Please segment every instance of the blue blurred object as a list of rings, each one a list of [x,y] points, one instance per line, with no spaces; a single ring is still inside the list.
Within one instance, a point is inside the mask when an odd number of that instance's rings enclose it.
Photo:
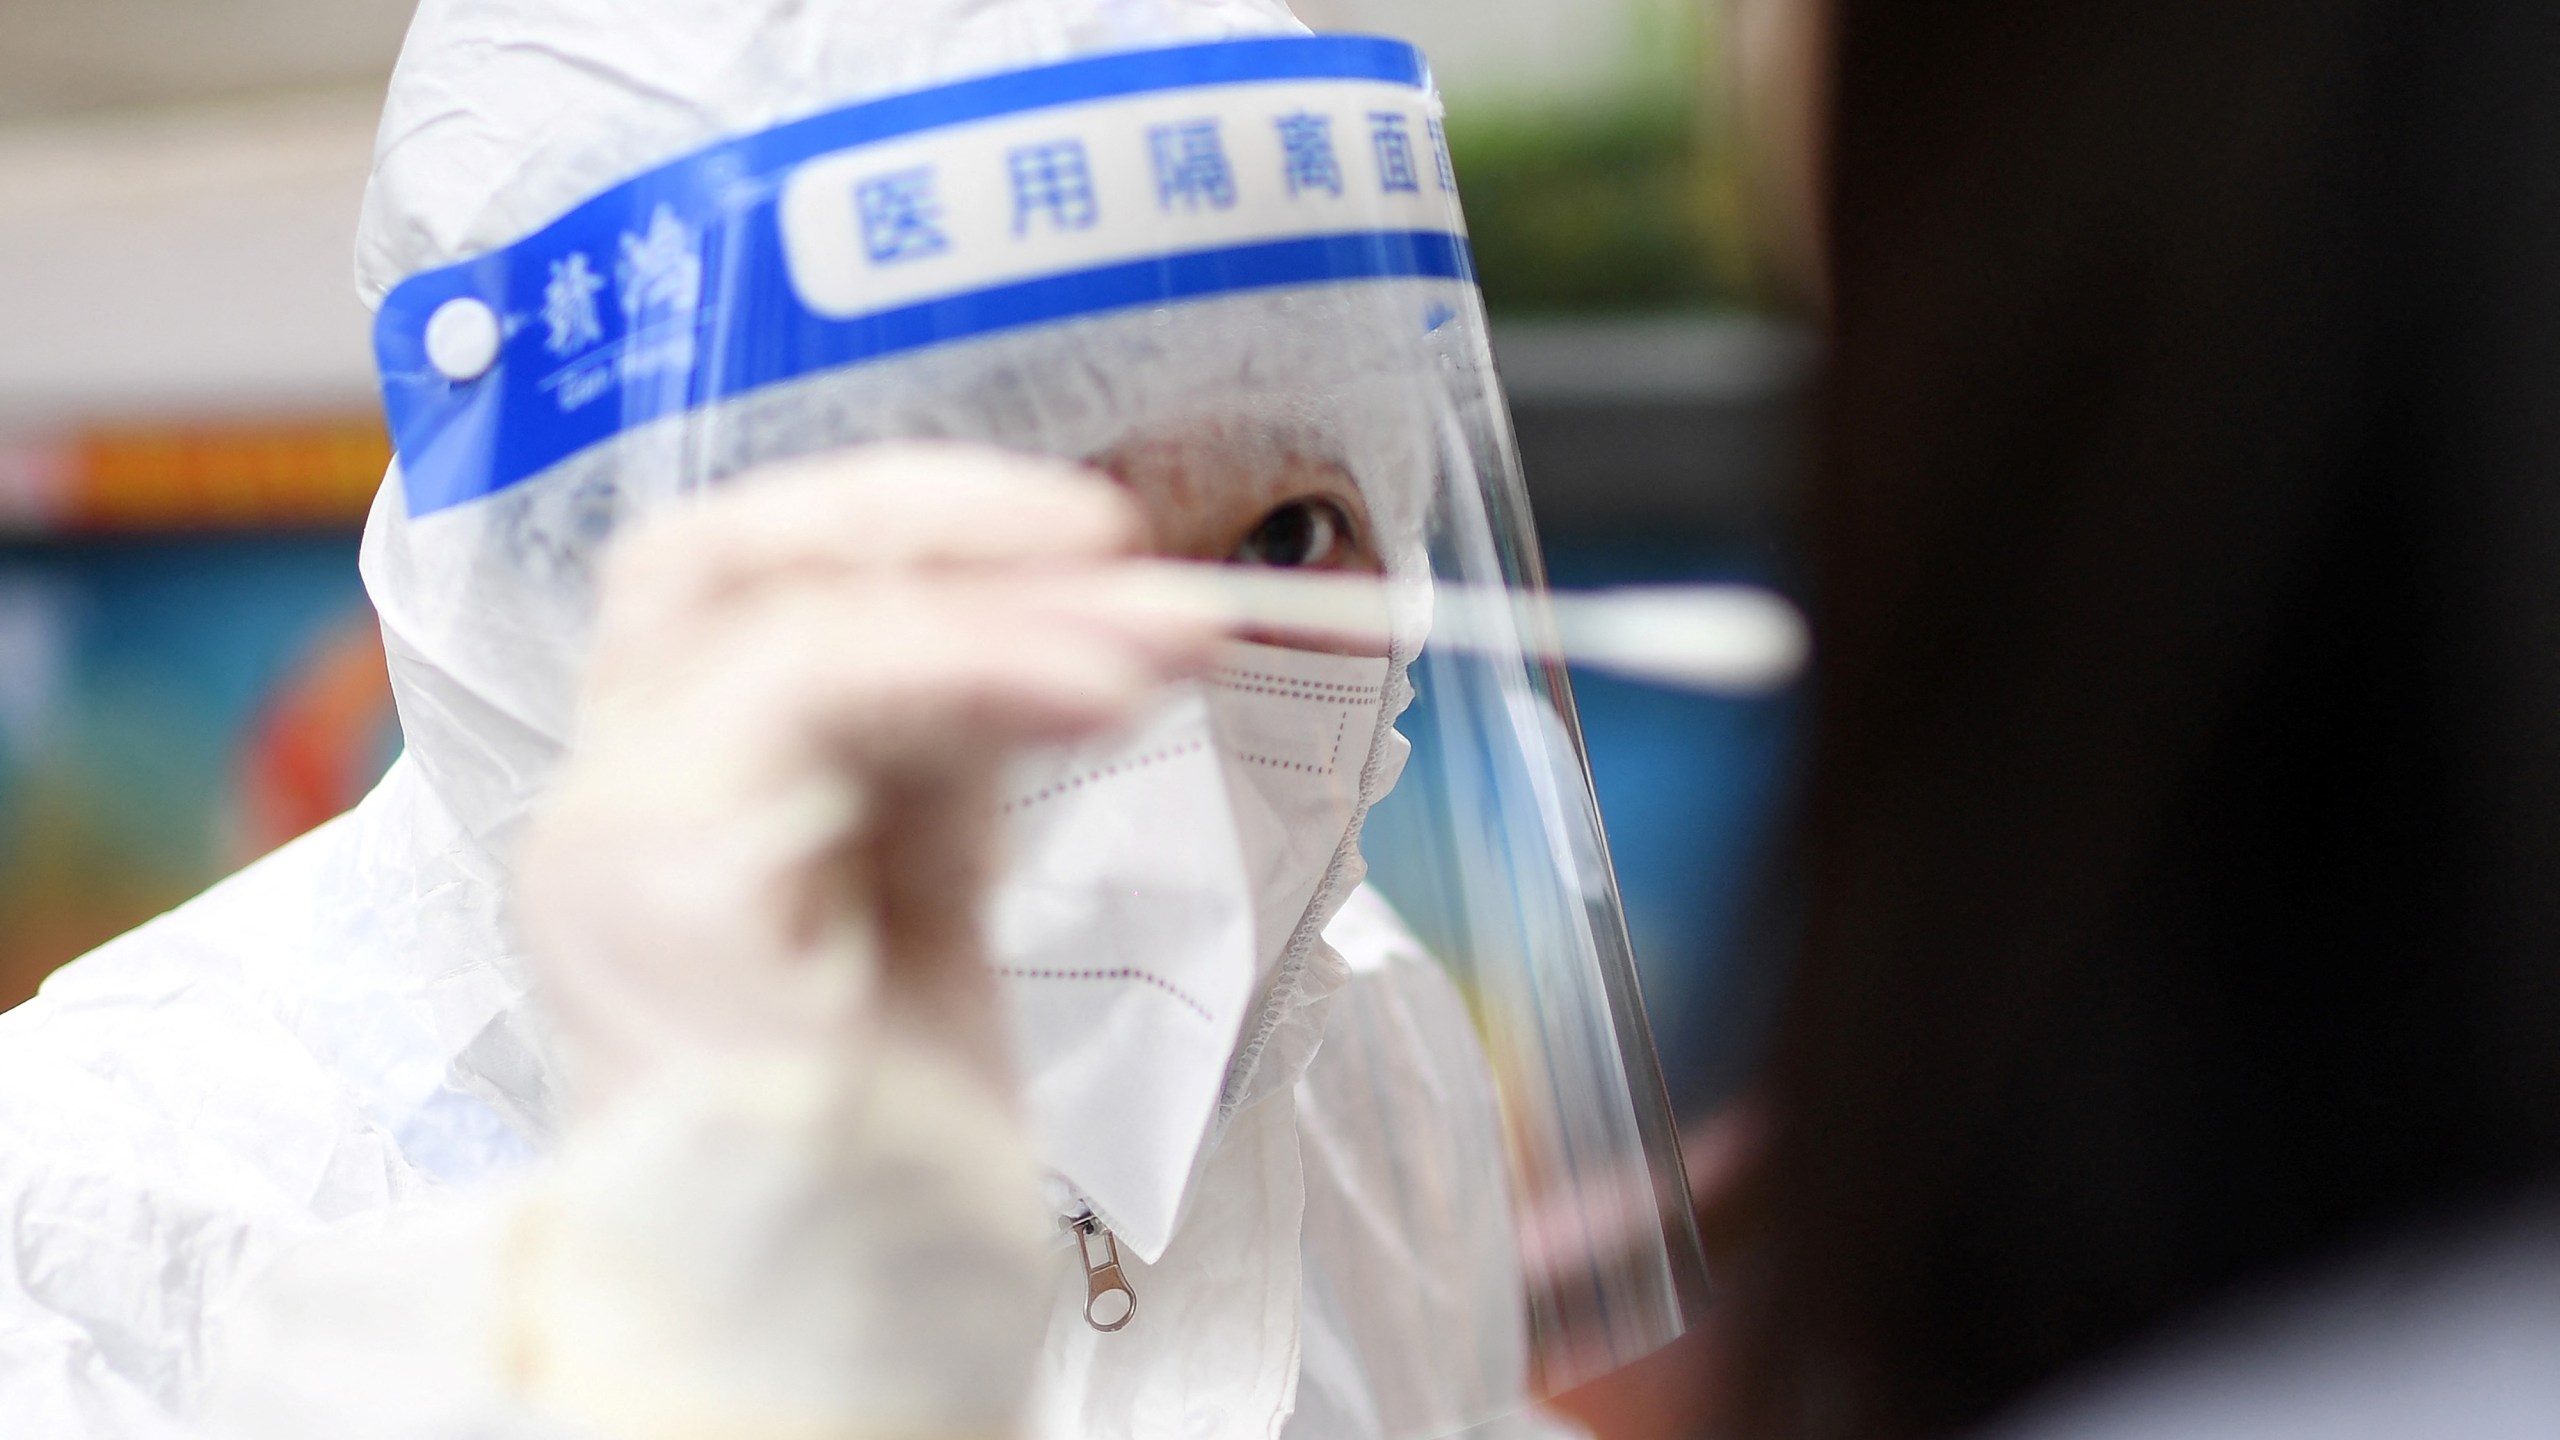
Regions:
[[[1822,343],[1815,328],[1780,318],[1708,313],[1500,320],[1494,336],[1551,579],[1561,587],[1748,580],[1788,591]],[[1654,1031],[1675,1103],[1689,1120],[1702,1118],[1747,1082],[1779,990],[1794,914],[1784,875],[1770,873],[1771,845],[1789,799],[1803,697],[1733,700],[1669,693],[1577,670],[1574,691]]]
[[[1739,699],[1672,691],[1576,670],[1574,693],[1651,1026],[1674,1104],[1684,1117],[1704,1116],[1748,1081],[1776,978],[1770,944],[1753,945],[1750,927],[1769,845],[1787,794],[1797,702],[1792,694]],[[1372,878],[1425,942],[1455,962],[1470,946],[1465,917],[1434,905],[1445,888],[1432,871],[1433,835],[1452,824],[1463,830],[1485,823],[1485,804],[1469,788],[1492,779],[1449,765],[1432,693],[1464,671],[1445,665],[1429,674],[1416,668],[1417,701],[1397,727],[1415,747],[1402,782],[1373,809],[1363,835]],[[1680,582],[1770,582],[1772,567],[1732,553],[1667,544],[1593,542],[1556,546],[1547,553],[1556,583],[1577,588]],[[1493,844],[1559,843],[1531,833],[1487,838]],[[1567,832],[1577,851],[1588,842]]]
[[[1755,1059],[1772,977],[1749,970],[1771,959],[1749,948],[1747,931],[1770,843],[1789,793],[1799,704],[1796,694],[1744,699],[1677,693],[1576,670],[1574,692],[1655,1036],[1675,1104],[1685,1116],[1710,1110],[1742,1083]],[[1547,547],[1550,578],[1560,587],[1718,581],[1770,584],[1782,579],[1764,556],[1668,543],[1569,540]]]

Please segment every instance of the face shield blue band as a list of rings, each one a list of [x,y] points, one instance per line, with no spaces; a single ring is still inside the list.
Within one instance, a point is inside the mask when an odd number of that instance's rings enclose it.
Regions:
[[[514,246],[405,281],[386,298],[376,325],[377,359],[410,514],[425,515],[505,490],[581,451],[648,423],[815,373],[963,339],[1086,316],[1265,289],[1371,279],[1472,279],[1472,264],[1441,124],[1420,53],[1392,40],[1329,37],[1259,39],[1111,55],[945,86],[837,110],[704,150],[606,191]]]

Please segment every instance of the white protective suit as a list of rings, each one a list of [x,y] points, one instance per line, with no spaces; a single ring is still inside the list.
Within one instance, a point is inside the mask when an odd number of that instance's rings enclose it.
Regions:
[[[0,1205],[10,1221],[11,1265],[0,1276],[0,1433],[25,1438],[198,1436],[217,1368],[229,1422],[263,1435],[471,1437],[589,1433],[521,1404],[491,1296],[509,1284],[526,1189],[562,1143],[556,1059],[507,925],[510,843],[566,738],[520,687],[566,693],[551,650],[469,654],[429,617],[461,581],[415,545],[394,478],[368,525],[363,570],[384,625],[409,749],[357,810],[52,977],[39,998],[0,1018]],[[1404,1440],[1410,1417],[1493,1406],[1524,1389],[1526,1347],[1494,1098],[1455,991],[1381,901],[1360,891],[1259,1023],[1254,1100],[1226,1124],[1160,1264],[1136,1262],[1145,1323],[1105,1335],[1084,1324],[1085,1277],[1071,1242],[1048,1245],[1058,1304],[1032,1383],[1032,1428],[1043,1437],[1375,1436]],[[1296,27],[1274,0],[653,0],[642,17],[624,0],[427,0],[394,80],[358,255],[369,299],[409,273],[506,243],[585,194],[703,142],[869,95],[1101,49]],[[719,1231],[727,1212],[682,1203],[691,1167],[718,1164],[717,1141],[674,1118],[659,1136],[596,1142],[611,1158],[541,1193],[572,1228],[631,1196],[675,1195],[661,1212],[612,1211],[597,1241],[749,1253],[761,1236]],[[980,1381],[968,1284],[914,1287],[871,1314],[828,1319],[880,1334],[880,1374],[899,1400],[877,1429],[901,1433]],[[843,1191],[828,1174],[801,1176],[812,1209],[871,1218],[931,1256],[938,1198],[879,1190]],[[1472,1225],[1401,1226],[1398,1175],[1482,1176]],[[761,1316],[752,1293],[739,1306],[787,1350],[790,1317]]]

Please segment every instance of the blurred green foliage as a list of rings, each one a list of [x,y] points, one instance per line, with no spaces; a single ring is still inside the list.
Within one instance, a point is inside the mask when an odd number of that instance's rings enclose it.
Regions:
[[[1647,37],[1627,65],[1627,84],[1610,98],[1538,104],[1459,103],[1448,116],[1447,132],[1489,306],[1508,314],[1602,313],[1763,307],[1771,302],[1745,212],[1744,156],[1717,54],[1721,35],[1713,24],[1698,29],[1684,10],[1682,23]]]

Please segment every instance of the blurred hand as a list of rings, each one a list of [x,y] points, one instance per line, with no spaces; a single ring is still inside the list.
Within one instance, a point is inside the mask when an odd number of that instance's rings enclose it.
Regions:
[[[1116,486],[1076,467],[955,445],[897,445],[790,463],[641,528],[618,544],[607,567],[576,752],[531,832],[522,868],[521,919],[565,1041],[580,1101],[599,1105],[673,1055],[849,1046],[871,1026],[933,1036],[995,1075],[1000,1054],[975,923],[989,878],[997,774],[1011,748],[1080,738],[1133,717],[1165,681],[1204,662],[1214,637],[1201,622],[1116,579],[1114,563],[1137,552],[1144,523]]]

